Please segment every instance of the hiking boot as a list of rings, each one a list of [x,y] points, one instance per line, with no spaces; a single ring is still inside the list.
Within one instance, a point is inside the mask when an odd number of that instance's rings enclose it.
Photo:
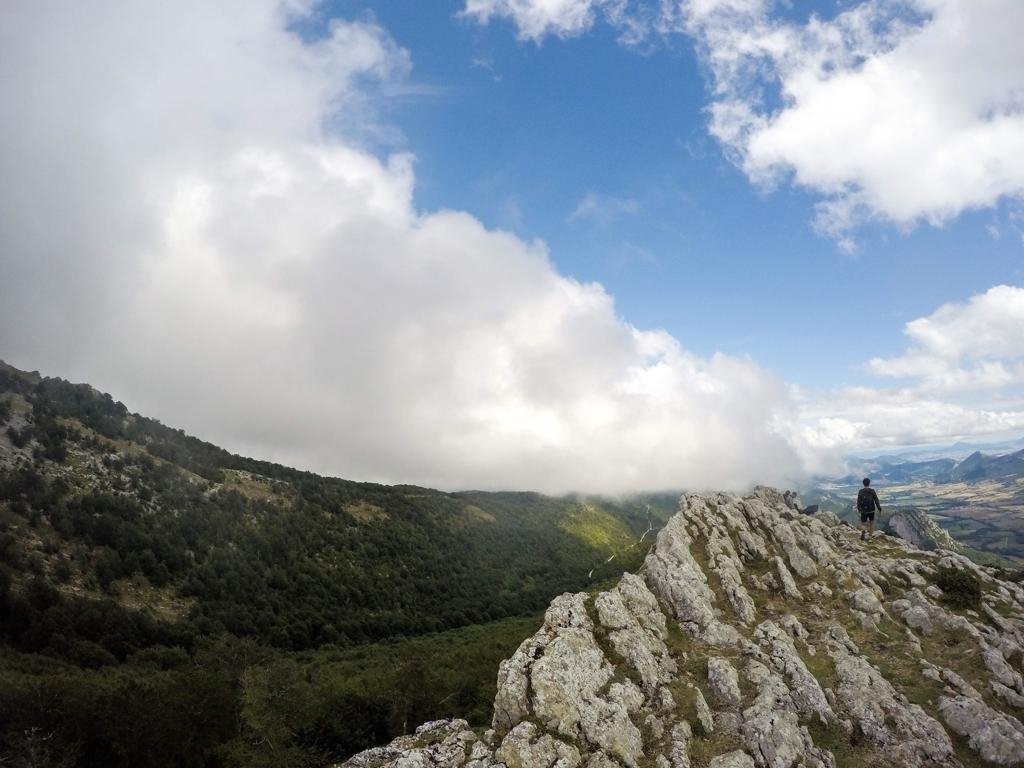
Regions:
[[[865,531],[861,531],[860,539],[863,541],[867,538],[866,537],[867,532]]]

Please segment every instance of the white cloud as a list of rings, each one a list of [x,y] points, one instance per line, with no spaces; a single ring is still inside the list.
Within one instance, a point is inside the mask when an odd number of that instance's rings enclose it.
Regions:
[[[906,325],[905,331],[913,346],[896,358],[873,358],[869,364],[872,372],[881,376],[919,379],[923,388],[941,391],[974,390],[1005,387],[1024,382],[1024,288],[1002,285],[970,298],[967,302],[945,304],[928,317],[916,319]]]
[[[991,207],[1003,200],[1024,197],[1024,48],[1018,39],[1024,26],[1024,2],[1008,0],[865,0],[828,19],[813,14],[804,24],[790,21],[773,11],[785,4],[771,0],[565,0],[467,0],[465,14],[484,22],[497,15],[514,19],[521,37],[538,41],[546,35],[572,36],[588,30],[599,17],[619,28],[628,43],[679,33],[692,36],[711,76],[710,131],[754,183],[768,187],[789,181],[820,196],[815,223],[849,252],[856,246],[849,233],[868,220],[882,220],[906,228],[923,221],[938,225],[968,210]]]
[[[617,316],[612,299],[600,285],[579,283],[556,272],[542,244],[525,242],[458,211],[420,212],[413,205],[413,159],[404,153],[380,158],[353,141],[373,119],[367,97],[408,70],[408,57],[375,23],[336,21],[325,39],[306,43],[289,30],[306,6],[252,1],[211,4],[194,0],[169,6],[114,3],[7,3],[0,8],[0,159],[0,355],[14,363],[95,383],[139,410],[239,451],[348,477],[439,486],[604,491],[691,486],[736,487],[752,481],[780,482],[801,471],[799,456],[779,427],[795,419],[785,387],[745,357],[694,357],[664,332],[636,330]]]
[[[593,25],[597,8],[612,4],[608,0],[466,0],[462,15],[485,24],[493,18],[506,18],[512,20],[516,26],[520,38],[539,42],[548,35],[567,37],[578,35],[586,31]]]
[[[606,225],[624,216],[636,215],[640,209],[639,202],[632,198],[624,198],[600,194],[591,191],[585,194],[568,218],[568,221],[589,220]]]
[[[945,304],[930,315],[908,322],[904,328],[911,345],[898,357],[872,359],[867,366],[874,375],[903,380],[897,388],[850,387],[828,392],[794,392],[802,418],[790,437],[795,444],[811,446],[811,452],[803,455],[808,466],[828,461],[829,455],[856,448],[870,448],[938,442],[1024,430],[1024,288],[1001,285],[963,301]]]
[[[840,236],[868,218],[878,218],[908,227],[923,219],[937,225],[969,209],[994,206],[1000,199],[1024,195],[1024,52],[1016,32],[1024,26],[1024,5],[1014,0],[867,0],[827,21],[814,17],[803,26],[771,18],[767,3],[708,2],[682,2],[686,29],[698,39],[714,76],[711,131],[730,150],[753,182],[770,184],[791,175],[793,182],[821,194],[817,221],[827,231]]]
[[[660,11],[656,6],[633,0],[467,0],[459,15],[485,25],[495,18],[511,20],[516,27],[519,39],[539,43],[547,36],[566,38],[578,36],[591,29],[600,17],[618,30],[620,43],[631,46],[644,42],[650,36]]]
[[[600,285],[579,283],[556,272],[542,243],[528,243],[456,211],[422,212],[413,205],[414,162],[410,154],[375,155],[352,139],[373,128],[372,97],[409,71],[409,57],[374,22],[334,22],[326,39],[305,42],[289,30],[305,6],[250,1],[212,5],[195,0],[166,9],[119,4],[13,3],[0,7],[0,160],[0,356],[21,365],[96,383],[142,411],[239,451],[348,477],[439,486],[604,491],[782,482],[809,468],[825,468],[844,450],[897,440],[909,442],[1020,428],[1024,396],[982,406],[939,396],[914,358],[923,355],[948,361],[947,370],[1011,372],[1019,362],[1020,289],[1003,287],[907,325],[912,344],[902,359],[919,383],[899,389],[795,393],[748,358],[691,355],[665,332],[637,330],[617,316],[612,299]]]
[[[806,467],[811,471],[825,474],[834,473],[841,464],[842,456],[850,451],[932,443],[947,443],[967,438],[1024,431],[1024,401],[1012,400],[1003,404],[989,399],[984,405],[957,402],[931,396],[917,388],[883,389],[868,387],[848,387],[832,391],[798,393],[800,416],[798,421],[787,424],[792,442],[803,447],[801,454]]]

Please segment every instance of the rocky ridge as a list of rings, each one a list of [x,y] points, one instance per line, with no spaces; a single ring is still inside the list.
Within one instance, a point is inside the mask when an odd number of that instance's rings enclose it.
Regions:
[[[942,528],[924,511],[915,509],[902,509],[893,513],[886,522],[886,531],[906,540],[918,548],[926,550],[943,549],[954,551],[961,551],[961,546],[946,530]]]
[[[427,722],[413,734],[351,757],[342,768],[626,768],[831,768],[847,766],[939,766],[1024,765],[1024,590],[954,551],[921,551],[901,539],[879,533],[866,541],[832,515],[804,515],[796,497],[763,488],[743,498],[726,494],[683,496],[679,511],[660,533],[639,574],[625,574],[614,588],[595,594],[563,594],[551,603],[541,628],[500,666],[491,728],[480,734],[461,720]],[[937,574],[959,571],[982,587],[976,606],[959,607],[933,583]]]

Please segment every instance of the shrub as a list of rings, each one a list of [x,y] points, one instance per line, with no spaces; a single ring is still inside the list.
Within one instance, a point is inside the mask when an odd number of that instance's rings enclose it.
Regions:
[[[1003,572],[1000,574],[1000,578],[1017,583],[1024,582],[1024,569],[1007,570],[1003,568]]]
[[[961,608],[980,608],[982,591],[979,577],[967,571],[949,567],[939,569],[933,582],[944,592],[944,598],[946,602],[953,606]]]
[[[25,447],[31,437],[30,433],[25,430],[19,430],[12,426],[7,427],[7,436],[15,447],[20,449]]]

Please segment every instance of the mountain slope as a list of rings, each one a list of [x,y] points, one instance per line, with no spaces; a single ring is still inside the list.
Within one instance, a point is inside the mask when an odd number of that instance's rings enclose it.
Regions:
[[[678,494],[656,494],[619,500],[520,493],[446,492],[410,486],[388,486],[330,478],[236,455],[127,410],[120,402],[89,387],[0,365],[0,764],[30,750],[49,750],[80,766],[251,766],[260,761],[259,732],[277,726],[275,764],[318,765],[399,733],[413,719],[454,713],[476,718],[494,695],[493,666],[535,627],[546,604],[561,591],[583,589],[639,565],[652,537],[672,512]],[[428,666],[425,659],[450,646],[470,662]],[[126,705],[138,720],[130,731],[116,725]]]
[[[897,484],[911,482],[920,482],[933,481],[948,474],[956,464],[954,460],[946,458],[940,458],[924,461],[902,461],[882,460],[875,462],[864,462],[860,469],[860,476],[869,475],[875,484]],[[855,477],[854,481],[859,483],[860,477]]]
[[[501,665],[490,730],[479,736],[460,721],[427,723],[413,735],[352,757],[344,768],[462,767],[661,768],[774,768],[840,766],[967,766],[1024,764],[1024,667],[1024,588],[949,551],[924,552],[883,533],[862,543],[856,530],[827,515],[818,519],[789,510],[778,492],[763,488],[752,496],[685,496],[637,575],[625,574],[614,588],[596,594],[566,593],[552,601],[541,628]]]
[[[985,476],[985,468],[990,458],[986,456],[979,451],[976,451],[965,458],[948,471],[948,475],[941,476],[940,480],[947,482],[967,482],[980,479]]]
[[[899,509],[888,516],[885,525],[886,532],[893,534],[907,541],[919,549],[927,550],[944,549],[958,552],[962,552],[963,548],[948,532],[937,525],[926,512],[911,508]]]
[[[1012,453],[1000,455],[987,455],[980,452],[975,452],[953,467],[943,479],[946,482],[977,482],[983,480],[1019,480],[1024,478],[1024,449]]]
[[[0,369],[0,391],[10,413],[0,426],[0,465],[10,468],[0,479],[0,503],[5,502],[6,524],[21,541],[10,544],[11,556],[38,560],[35,567],[72,591],[128,597],[133,581],[145,580],[141,592],[163,591],[168,614],[186,614],[204,632],[225,630],[279,647],[298,649],[428,632],[540,610],[556,592],[581,586],[615,572],[604,560],[616,551],[638,563],[630,547],[650,526],[662,524],[675,494],[616,502],[524,494],[450,493],[408,486],[386,486],[328,478],[234,455],[139,415],[90,388],[37,377],[6,367]],[[571,523],[592,509],[586,531]]]

